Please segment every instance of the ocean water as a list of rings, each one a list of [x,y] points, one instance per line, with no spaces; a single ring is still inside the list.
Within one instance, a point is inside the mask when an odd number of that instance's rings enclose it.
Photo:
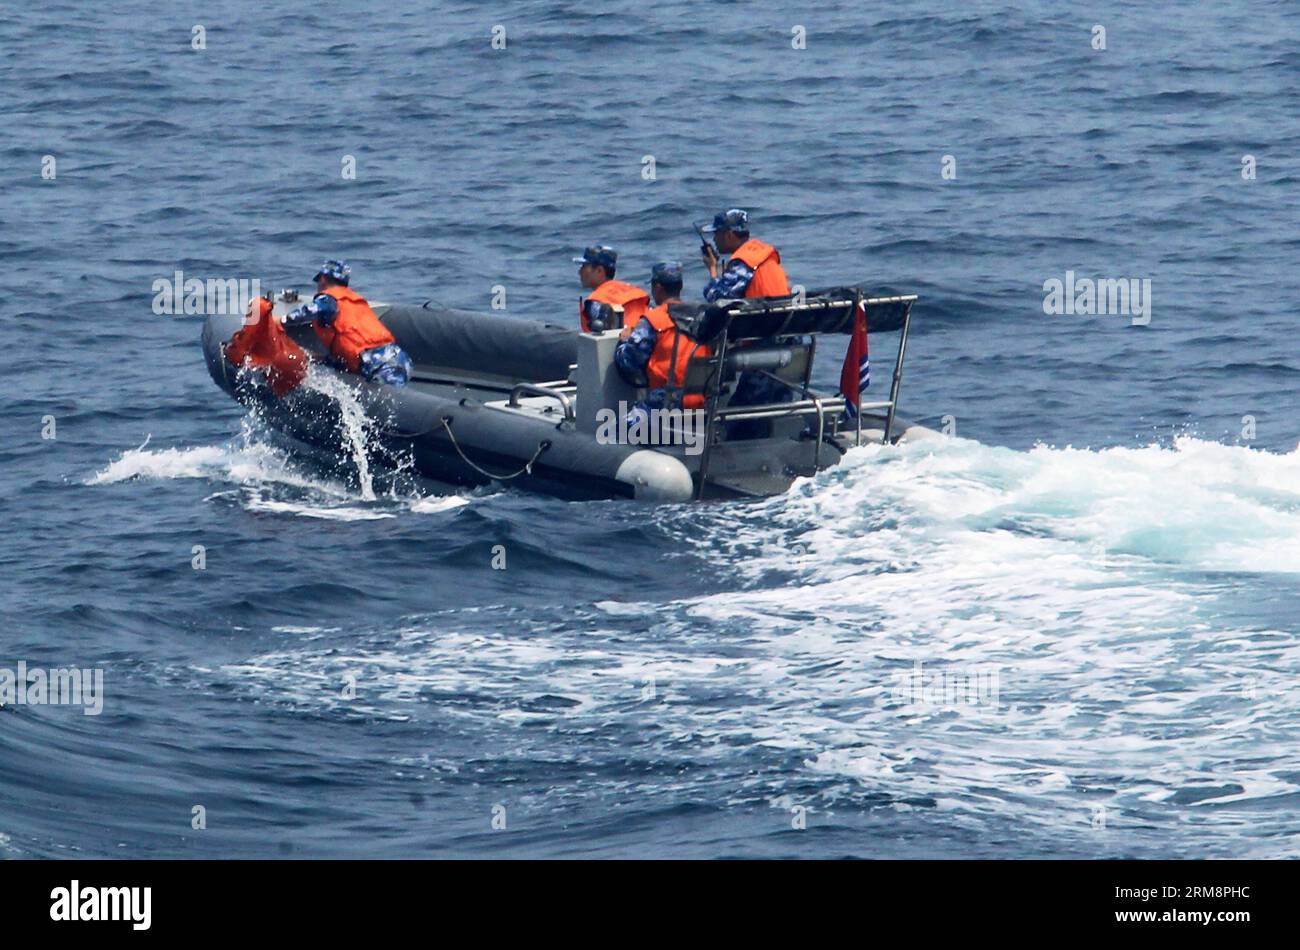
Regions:
[[[1300,721],[1295,700],[1300,562],[1300,372],[1295,350],[1300,206],[1300,13],[1294,4],[942,3],[497,4],[126,3],[105,10],[58,2],[12,9],[0,22],[0,261],[7,275],[0,454],[0,666],[102,669],[103,712],[16,703],[0,711],[0,854],[5,856],[1270,857],[1300,854]],[[284,444],[211,384],[198,345],[201,317],[155,315],[153,281],[184,274],[305,288],[319,259],[344,255],[367,297],[485,309],[501,284],[512,315],[568,321],[579,289],[569,257],[594,241],[618,245],[629,280],[665,256],[686,260],[688,295],[703,281],[690,222],[742,205],[800,284],[852,282],[919,294],[902,411],[953,435],[940,443],[853,451],[844,464],[773,499],[702,506],[568,503],[499,488],[457,493],[399,472],[333,464]],[[1150,318],[1044,314],[1044,282],[1067,276],[1150,281]],[[896,338],[873,337],[879,387]],[[833,386],[839,359],[830,354],[818,378]]]

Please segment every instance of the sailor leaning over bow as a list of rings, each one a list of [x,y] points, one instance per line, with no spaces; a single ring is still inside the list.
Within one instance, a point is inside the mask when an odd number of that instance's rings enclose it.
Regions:
[[[363,297],[349,288],[351,269],[344,261],[327,259],[314,276],[317,292],[312,301],[285,314],[282,321],[289,326],[310,323],[336,366],[366,379],[400,387],[407,383],[412,373],[412,362]]]

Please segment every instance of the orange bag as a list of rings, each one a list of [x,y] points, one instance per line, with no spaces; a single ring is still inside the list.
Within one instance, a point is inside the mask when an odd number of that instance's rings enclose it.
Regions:
[[[276,396],[283,397],[297,387],[306,376],[309,359],[308,353],[288,336],[280,322],[272,316],[272,303],[260,296],[250,303],[248,318],[252,321],[235,333],[226,346],[225,353],[227,359],[235,366],[249,365],[266,368],[271,389]]]

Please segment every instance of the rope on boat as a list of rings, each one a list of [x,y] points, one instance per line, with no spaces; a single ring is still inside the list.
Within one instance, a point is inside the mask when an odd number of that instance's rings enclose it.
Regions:
[[[542,440],[532,458],[521,468],[512,474],[504,475],[491,472],[478,465],[467,457],[457,441],[451,426],[452,417],[444,415],[441,419],[442,426],[446,429],[452,445],[462,460],[475,471],[488,478],[501,481],[507,481],[525,474],[531,475],[533,465],[544,452],[553,445],[550,440]]]

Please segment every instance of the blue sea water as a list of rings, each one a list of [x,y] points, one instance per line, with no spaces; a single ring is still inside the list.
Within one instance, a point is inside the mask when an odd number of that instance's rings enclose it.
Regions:
[[[125,1],[108,9],[63,2],[8,7],[0,24],[0,261],[6,278],[0,464],[0,666],[102,668],[104,711],[16,705],[0,710],[0,854],[8,856],[1265,857],[1300,854],[1300,720],[1295,701],[1300,560],[1300,369],[1295,353],[1300,205],[1300,12],[1293,3],[728,3],[278,4]],[[153,281],[183,273],[304,287],[322,257],[345,256],[367,297],[485,309],[501,284],[512,315],[566,322],[580,293],[569,257],[594,241],[618,245],[630,280],[664,256],[687,261],[689,294],[704,281],[690,222],[738,204],[806,286],[852,281],[919,294],[902,410],[956,436],[936,444],[866,449],[777,499],[701,506],[569,503],[497,489],[451,495],[405,477],[330,468],[285,446],[211,384],[198,343],[201,318],[153,314]],[[1044,282],[1067,275],[1151,280],[1151,320],[1043,313]],[[878,387],[896,338],[873,337]],[[834,386],[834,355],[818,377]]]

